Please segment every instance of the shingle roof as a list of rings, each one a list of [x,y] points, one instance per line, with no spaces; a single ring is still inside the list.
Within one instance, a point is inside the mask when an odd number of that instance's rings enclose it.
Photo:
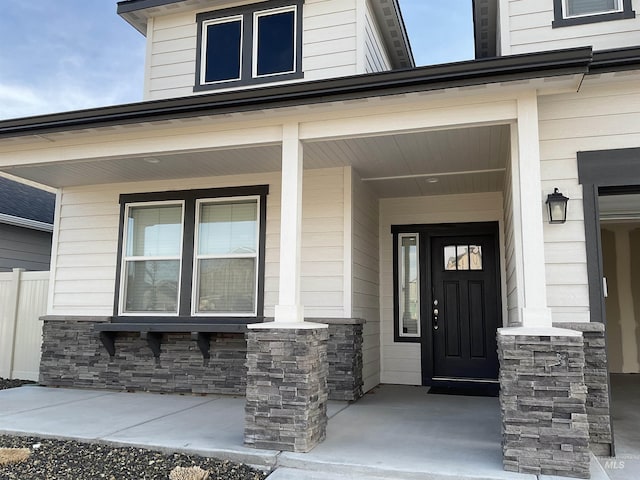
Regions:
[[[45,223],[52,224],[54,219],[55,198],[54,194],[34,187],[13,181],[0,176],[0,214],[4,214]]]

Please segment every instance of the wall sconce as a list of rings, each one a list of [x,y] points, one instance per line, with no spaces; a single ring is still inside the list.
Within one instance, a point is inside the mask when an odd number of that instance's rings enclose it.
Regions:
[[[567,205],[569,198],[565,197],[557,188],[554,188],[554,192],[548,195],[546,202],[549,214],[549,224],[561,224],[566,222],[567,214]]]

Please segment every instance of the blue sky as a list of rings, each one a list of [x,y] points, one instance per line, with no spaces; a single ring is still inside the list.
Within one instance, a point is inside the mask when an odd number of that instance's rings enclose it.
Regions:
[[[2,0],[3,13],[0,17],[0,119],[12,118],[140,101],[142,97],[144,52],[144,38],[116,14],[116,0]],[[451,0],[444,2],[433,0],[400,0],[417,65],[435,64],[470,59],[473,55],[471,0]]]

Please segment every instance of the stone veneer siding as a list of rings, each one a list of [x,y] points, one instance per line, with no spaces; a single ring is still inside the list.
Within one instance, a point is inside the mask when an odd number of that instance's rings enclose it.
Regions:
[[[610,411],[610,395],[608,367],[604,324],[596,322],[588,323],[553,323],[554,327],[576,330],[583,333],[585,361],[584,375],[587,388],[586,409],[589,422],[590,450],[597,456],[612,456],[612,435]]]
[[[553,475],[583,478],[589,478],[589,428],[586,410],[587,389],[584,382],[584,349],[582,336],[529,336],[498,333],[498,349],[500,364],[500,399],[503,427],[503,458],[505,470],[538,475]]]
[[[326,437],[328,388],[327,383],[328,370],[327,355],[328,328],[300,329],[276,329],[250,329],[247,335],[247,383],[245,417],[245,445],[256,448],[297,452],[308,452]]]
[[[329,369],[328,378],[329,400],[355,401],[363,396],[363,328],[364,320],[358,319],[311,319],[312,322],[329,324],[328,331],[329,335],[327,349],[327,354]]]
[[[118,333],[115,344],[116,354],[111,358],[100,341],[99,334],[93,330],[96,323],[109,321],[109,317],[44,317],[42,356],[40,367],[40,384],[52,386],[100,388],[171,393],[224,394],[245,395],[246,379],[246,340],[243,334],[218,334],[211,337],[210,360],[204,360],[196,342],[187,334],[163,334],[160,357],[156,361],[146,342],[136,333]],[[362,339],[363,319],[313,319],[317,322],[329,324],[328,360],[329,368],[329,398],[333,400],[354,401],[362,396]]]
[[[246,382],[246,342],[243,334],[218,334],[211,338],[210,360],[204,359],[196,343],[189,334],[163,334],[160,357],[155,359],[147,343],[137,333],[119,333],[115,342],[115,357],[110,357],[101,342],[98,333],[94,331],[95,321],[61,320],[44,320],[43,340],[39,382],[43,385],[69,387],[84,387],[172,393],[223,394],[244,395]]]

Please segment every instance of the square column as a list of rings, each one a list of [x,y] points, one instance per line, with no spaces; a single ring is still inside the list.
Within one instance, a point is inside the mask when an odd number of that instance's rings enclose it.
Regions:
[[[498,336],[498,348],[500,364],[500,402],[502,418],[503,460],[505,470],[536,475],[550,475],[580,478],[590,478],[589,425],[586,406],[587,392],[584,377],[585,359],[582,333],[571,330],[553,329],[555,333],[550,335],[548,329],[520,328],[499,329]]]
[[[536,91],[521,95],[517,100],[517,127],[512,129],[512,143],[511,168],[513,192],[513,222],[515,233],[515,244],[518,295],[519,299],[519,315],[522,326],[541,327],[552,327],[551,313],[547,306],[544,249],[543,231],[544,221],[542,210],[542,193],[540,165],[538,109]]]
[[[281,228],[280,241],[279,301],[275,308],[275,322],[282,323],[298,323],[304,321],[304,311],[300,298],[302,210],[303,174],[303,148],[299,136],[299,127],[297,123],[283,125],[282,154]]]
[[[301,328],[277,328],[277,322],[251,325],[247,337],[247,382],[245,416],[245,445],[256,448],[297,452],[308,452],[326,437],[328,389],[327,385],[328,369],[327,352],[328,330],[326,325],[300,322]]]

